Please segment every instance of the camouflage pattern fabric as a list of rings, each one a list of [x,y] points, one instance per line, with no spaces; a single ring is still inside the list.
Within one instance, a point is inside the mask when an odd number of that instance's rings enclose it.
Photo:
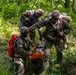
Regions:
[[[24,75],[24,67],[23,60],[20,58],[14,58],[14,75]]]
[[[31,40],[27,41],[26,39],[27,38],[24,38],[26,41],[24,41],[19,37],[18,37],[15,42],[14,47],[14,65],[15,63],[18,67],[18,69],[16,73],[18,74],[16,75],[24,75],[24,63],[22,62],[26,61],[26,60],[29,56],[30,55],[29,48],[29,43],[30,45],[29,41]]]
[[[25,13],[27,12],[23,13],[22,14],[19,24],[19,28],[23,27],[24,26],[29,27],[38,22],[39,20],[35,15],[36,11],[32,10],[27,11],[31,13],[30,14],[27,18],[26,14],[27,15],[29,15]],[[31,31],[29,34],[31,40],[35,43],[35,39],[36,33],[35,31]],[[40,28],[39,29],[38,27],[38,31],[41,39],[42,35],[41,37],[41,31],[39,31]],[[24,16],[25,18],[22,17]],[[41,14],[41,16],[42,16],[42,15]],[[25,14],[25,15],[24,15],[24,14]]]
[[[46,72],[49,68],[49,67],[50,53],[50,47],[51,49],[53,45],[54,45],[57,51],[57,61],[60,62],[62,61],[63,54],[62,56],[63,46],[61,40],[63,39],[59,37],[60,35],[59,34],[60,32],[64,32],[64,34],[68,34],[71,30],[71,28],[69,24],[65,21],[61,19],[57,19],[59,20],[54,24],[53,25],[52,18],[48,18],[43,20],[42,20],[39,22],[30,27],[29,26],[29,30],[33,30],[39,27],[47,26],[46,27],[46,28],[43,34],[43,38],[44,37],[46,41],[45,44],[45,48],[44,61],[44,71],[46,68]],[[53,26],[56,25],[56,29],[57,28],[59,32],[57,33],[56,31],[56,34]],[[46,65],[47,63],[48,65],[48,66]]]

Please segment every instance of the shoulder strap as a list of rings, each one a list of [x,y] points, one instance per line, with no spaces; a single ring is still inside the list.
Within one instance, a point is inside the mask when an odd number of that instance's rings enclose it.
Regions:
[[[23,41],[23,48],[28,51],[29,49],[29,40],[24,38],[21,36],[18,37]],[[28,44],[26,48],[25,46],[25,43]]]
[[[19,36],[20,39],[24,42],[24,41],[27,42],[22,36]]]

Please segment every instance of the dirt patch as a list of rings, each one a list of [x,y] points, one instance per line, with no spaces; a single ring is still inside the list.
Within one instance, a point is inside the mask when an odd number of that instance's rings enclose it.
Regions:
[[[76,75],[76,62],[73,63],[69,62],[70,63],[65,63],[67,64],[63,65],[64,73],[63,75]]]

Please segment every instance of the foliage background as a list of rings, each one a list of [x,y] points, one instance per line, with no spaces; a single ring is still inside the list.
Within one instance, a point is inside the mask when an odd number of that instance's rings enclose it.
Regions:
[[[70,67],[69,66],[71,63],[73,67],[73,63],[75,67],[76,64],[74,64],[76,60],[76,15],[74,11],[73,10],[73,6],[72,8],[73,2],[73,0],[70,0],[70,5],[69,7],[65,7],[64,5],[66,1],[64,0],[0,0],[0,58],[1,56],[0,63],[0,75],[12,75],[10,71],[9,72],[11,59],[8,55],[7,51],[8,45],[8,41],[10,38],[12,33],[17,33],[19,36],[19,31],[18,26],[21,13],[27,10],[35,10],[39,8],[42,8],[45,12],[44,16],[41,19],[45,18],[51,11],[52,13],[52,10],[56,9],[60,11],[60,12],[64,12],[68,14],[68,15],[72,17],[72,21],[71,26],[73,29],[69,35],[68,38],[69,36],[68,46],[67,50],[64,50],[63,52],[64,58],[63,58],[65,66],[64,69],[65,67],[67,72],[66,75],[73,75],[69,72],[71,72],[69,68],[69,71],[66,69]],[[61,73],[62,73],[59,65],[55,65],[53,64],[56,58],[56,53],[55,48],[52,49],[51,60],[53,65],[51,75],[61,75]],[[38,34],[37,32],[37,37],[35,38],[38,38]],[[72,72],[74,73],[76,74],[76,72]],[[70,64],[67,66],[65,65]],[[37,39],[36,41],[38,42]],[[48,73],[47,75],[49,75]]]

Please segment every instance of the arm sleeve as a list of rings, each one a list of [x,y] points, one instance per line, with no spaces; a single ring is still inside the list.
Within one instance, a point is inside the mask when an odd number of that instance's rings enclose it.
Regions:
[[[29,26],[29,30],[36,30],[34,29],[39,28],[47,25],[47,23],[48,19],[43,19],[45,20],[42,20],[34,24],[30,27]]]
[[[29,51],[28,51],[23,48],[23,44],[24,44],[22,40],[17,40],[17,47],[19,55],[23,56],[26,57],[24,56],[29,56]]]

